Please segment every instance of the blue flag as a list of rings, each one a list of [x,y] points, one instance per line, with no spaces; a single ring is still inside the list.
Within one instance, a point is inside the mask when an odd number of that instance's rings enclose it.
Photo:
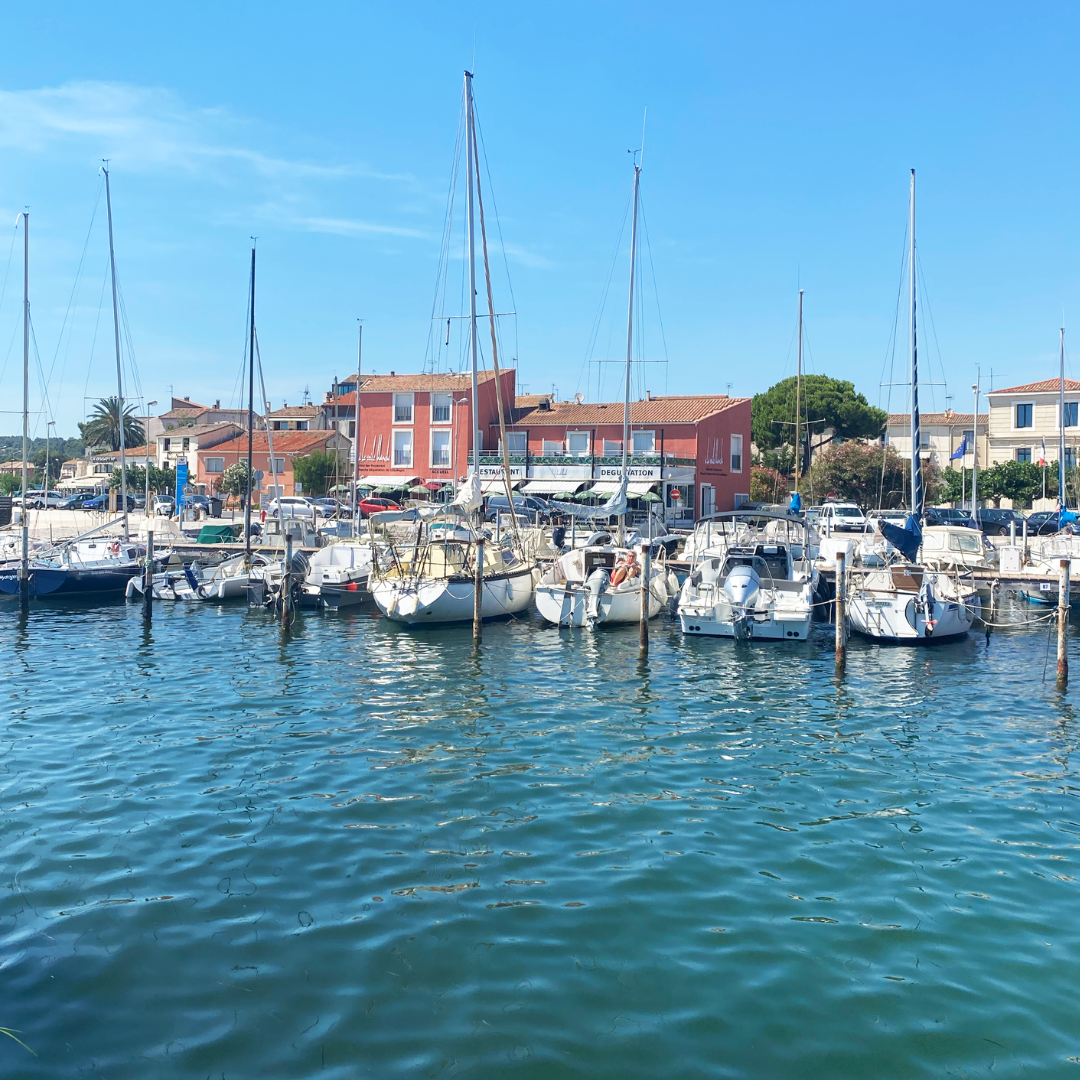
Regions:
[[[965,434],[959,446],[950,456],[950,460],[954,460],[962,458],[967,454],[967,439]]]

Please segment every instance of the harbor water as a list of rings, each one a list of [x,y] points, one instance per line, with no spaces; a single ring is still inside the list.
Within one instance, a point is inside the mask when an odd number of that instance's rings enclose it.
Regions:
[[[1046,623],[932,648],[883,648],[852,640],[844,679],[834,679],[831,627],[815,626],[808,643],[742,646],[720,639],[684,639],[668,619],[653,622],[650,660],[638,663],[636,627],[560,632],[530,617],[486,626],[481,654],[472,655],[470,627],[414,632],[359,611],[300,617],[291,636],[246,606],[158,605],[148,629],[137,605],[35,604],[24,621],[13,606],[0,607],[4,710],[0,756],[3,890],[0,896],[0,1020],[25,1046],[0,1033],[0,1075],[21,1078],[645,1077],[850,1078],[1071,1075],[1080,1062],[1075,994],[1080,957],[1080,731],[1073,693],[1058,695]]]

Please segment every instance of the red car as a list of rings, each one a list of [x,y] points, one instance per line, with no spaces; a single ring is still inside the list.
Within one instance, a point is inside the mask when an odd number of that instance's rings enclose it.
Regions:
[[[366,517],[373,513],[394,510],[402,510],[401,506],[393,501],[385,498],[375,497],[369,497],[361,500],[359,504],[360,513],[362,517]]]

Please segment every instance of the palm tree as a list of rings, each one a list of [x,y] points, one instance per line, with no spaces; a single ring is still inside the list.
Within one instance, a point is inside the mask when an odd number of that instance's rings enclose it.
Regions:
[[[120,412],[119,397],[111,396],[99,400],[87,422],[78,424],[84,442],[88,448],[106,448],[114,451],[120,449]],[[143,425],[134,415],[136,405],[125,405],[123,422],[124,442],[126,447],[142,446],[144,440]]]

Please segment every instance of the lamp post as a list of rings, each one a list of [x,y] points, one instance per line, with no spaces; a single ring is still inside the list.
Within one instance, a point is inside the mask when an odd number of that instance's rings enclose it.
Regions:
[[[50,457],[50,433],[49,429],[55,427],[56,421],[47,421],[47,436],[46,459],[44,487],[44,508],[48,510],[49,473]]]
[[[150,459],[149,452],[149,430],[150,408],[159,404],[155,399],[146,403],[146,423],[144,429],[145,467],[145,488],[144,519],[149,519],[150,511],[150,507],[149,498],[150,494],[149,473]]]

